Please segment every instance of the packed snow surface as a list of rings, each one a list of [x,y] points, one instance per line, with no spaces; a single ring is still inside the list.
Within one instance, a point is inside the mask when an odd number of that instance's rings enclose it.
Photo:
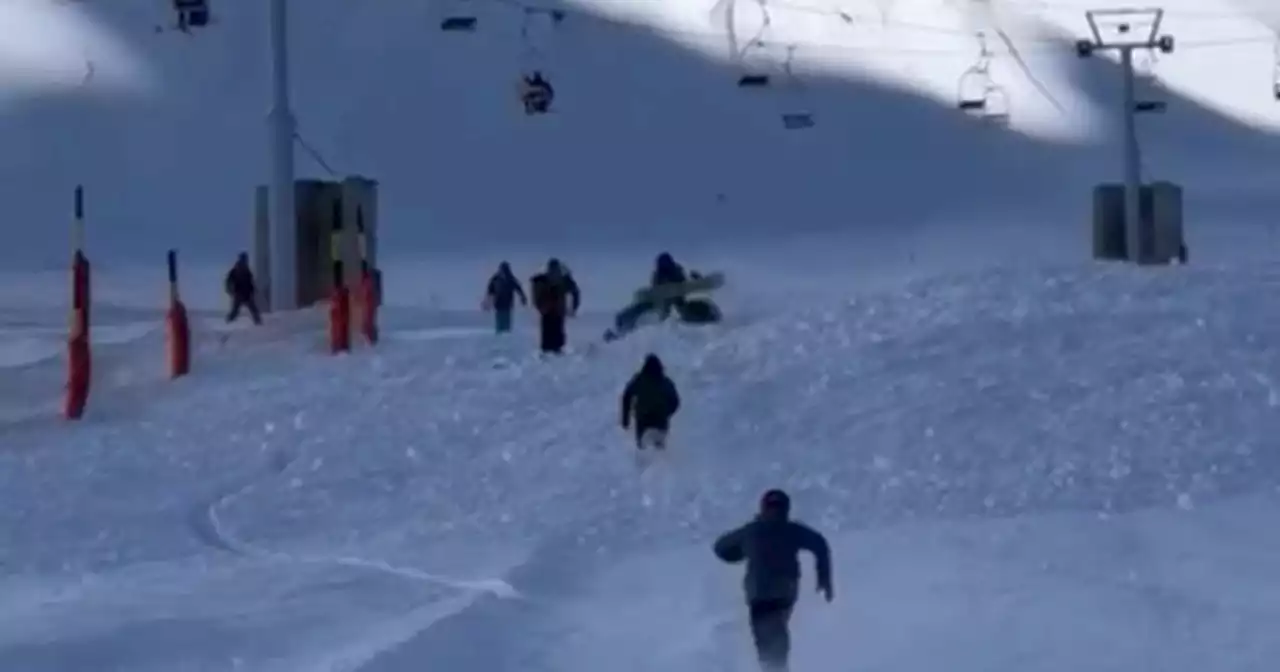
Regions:
[[[222,326],[222,272],[247,243],[253,188],[266,179],[267,3],[214,2],[215,24],[184,36],[161,1],[7,0],[0,4],[0,198],[7,205],[0,294],[0,671],[480,672],[717,671],[753,670],[736,569],[717,564],[708,547],[715,534],[750,517],[763,488],[787,487],[801,517],[830,535],[836,552],[837,602],[804,599],[796,616],[795,669],[993,672],[1272,672],[1280,659],[1280,479],[1275,249],[1277,81],[1275,2],[1169,0],[1161,29],[1179,41],[1174,54],[1138,57],[1139,97],[1169,104],[1139,124],[1144,176],[1182,183],[1191,267],[1132,270],[1085,265],[1091,188],[1118,176],[1117,69],[1111,58],[1076,59],[1071,42],[1088,34],[1084,10],[1121,6],[1111,1],[794,0],[697,2],[290,2],[299,177],[363,174],[379,180],[378,246],[388,291],[381,345],[336,358],[325,353],[323,310],[271,317],[262,329]],[[585,286],[586,307],[571,325],[571,352],[549,362],[532,355],[532,319],[501,339],[476,307],[483,272],[504,258],[523,271],[562,256]],[[717,295],[728,321],[712,328],[653,327],[606,347],[593,343],[637,282],[639,262],[664,249],[731,278]],[[87,251],[94,265],[94,397],[82,423],[57,420],[64,368],[71,193],[85,186]],[[641,465],[618,423],[617,393],[648,351],[661,354],[686,399],[667,454]],[[182,291],[196,325],[194,375],[169,382],[164,367],[165,251],[180,250]],[[963,73],[986,62],[985,93],[1006,102],[1007,125],[961,114]],[[537,119],[520,114],[513,84],[529,69],[545,69],[558,91],[553,113]],[[440,19],[469,6],[482,29],[468,36],[440,34]],[[769,72],[777,85],[753,92],[734,86],[743,72]],[[801,112],[817,121],[800,133],[783,129],[779,116]]]
[[[530,355],[528,326],[503,340],[455,325],[430,339],[431,314],[402,312],[382,347],[332,359],[307,335],[254,343],[137,406],[120,405],[72,427],[37,418],[8,429],[0,462],[1,565],[0,668],[25,670],[533,670],[751,670],[737,570],[717,564],[708,548],[713,535],[749,516],[764,487],[791,490],[799,516],[832,536],[836,555],[837,602],[804,597],[796,620],[796,669],[933,669],[943,660],[958,670],[1271,670],[1280,656],[1280,538],[1268,533],[1279,510],[1280,460],[1274,451],[1278,323],[1268,306],[1280,277],[1272,268],[1137,270],[1076,267],[955,273],[791,307],[711,329],[656,328],[607,347],[588,346],[603,324],[589,313],[573,325],[572,353],[549,362]],[[686,399],[669,453],[641,469],[616,418],[619,387],[646,351],[660,352]]]

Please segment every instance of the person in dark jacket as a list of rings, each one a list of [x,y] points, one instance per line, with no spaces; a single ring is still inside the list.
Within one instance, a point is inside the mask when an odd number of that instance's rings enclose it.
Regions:
[[[783,490],[771,489],[762,495],[759,514],[754,520],[719,537],[714,544],[714,552],[719,559],[727,563],[747,562],[743,585],[748,605],[751,630],[760,663],[765,671],[786,671],[790,650],[789,620],[798,597],[801,571],[798,556],[800,550],[807,550],[815,556],[818,590],[829,603],[833,598],[830,548],[824,536],[802,523],[790,519],[790,498]]]
[[[226,276],[224,282],[224,288],[231,300],[231,307],[226,319],[227,324],[233,322],[238,318],[241,308],[247,308],[254,324],[262,324],[261,316],[256,303],[256,286],[247,253],[242,252],[238,255],[237,260]]]
[[[669,253],[663,252],[657,256],[651,276],[650,286],[655,287],[668,284],[679,284],[688,281],[688,276],[683,266],[677,263]],[[682,308],[685,301],[684,297],[677,297],[664,301],[659,301],[652,307],[663,321],[668,318],[673,307]]]
[[[579,310],[581,298],[579,288],[573,277],[558,259],[552,258],[548,262],[545,272],[535,275],[530,282],[534,305],[540,315],[540,350],[544,353],[561,353],[566,343],[565,322],[567,316],[574,314]]]
[[[646,434],[652,432],[650,438],[655,448],[664,448],[666,435],[670,427],[670,420],[680,408],[681,400],[674,382],[666,375],[663,364],[656,354],[648,354],[641,368],[627,383],[621,397],[621,425],[625,430],[633,424],[637,448],[642,449],[646,447]]]
[[[536,70],[523,76],[521,82],[521,98],[526,115],[546,114],[555,97],[555,90],[540,70]]]
[[[485,306],[494,311],[495,317],[495,331],[500,334],[510,332],[512,323],[512,313],[517,297],[521,304],[527,306],[528,300],[520,283],[512,271],[508,262],[502,261],[496,273],[489,280],[486,291]]]

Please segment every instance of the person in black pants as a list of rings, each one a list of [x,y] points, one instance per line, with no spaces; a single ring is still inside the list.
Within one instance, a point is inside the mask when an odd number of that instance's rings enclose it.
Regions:
[[[224,289],[231,300],[231,308],[225,319],[228,324],[237,320],[242,307],[247,309],[254,324],[258,325],[262,324],[261,314],[256,303],[256,289],[254,277],[249,262],[248,254],[243,252],[238,255],[236,262],[226,275],[224,279]]]
[[[546,271],[533,276],[531,283],[534,305],[540,316],[540,350],[544,353],[560,354],[566,344],[565,322],[567,315],[576,314],[579,308],[581,299],[579,287],[571,275],[558,259],[553,258],[548,261]]]
[[[798,595],[800,576],[799,551],[806,550],[815,555],[818,589],[829,603],[834,595],[831,576],[831,556],[828,542],[824,536],[804,524],[790,519],[790,498],[783,490],[771,489],[762,495],[759,514],[754,520],[725,534],[716,540],[713,549],[718,558],[727,563],[746,562],[746,572],[743,585],[747,600],[752,634],[760,665],[767,672],[783,672],[787,670],[791,645],[789,623]]]
[[[681,400],[673,381],[666,375],[663,364],[656,354],[648,354],[639,372],[635,373],[625,387],[621,397],[621,425],[625,429],[630,427],[634,415],[635,442],[638,449],[645,449],[646,433],[651,433],[654,448],[664,448],[671,418],[679,411]]]

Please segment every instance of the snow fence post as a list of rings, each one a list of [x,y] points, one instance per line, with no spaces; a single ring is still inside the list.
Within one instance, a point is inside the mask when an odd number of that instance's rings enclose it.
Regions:
[[[68,378],[64,401],[64,416],[68,419],[80,419],[83,415],[90,389],[91,377],[90,317],[90,264],[84,252],[84,185],[77,185],[74,192],[73,251],[71,267],[72,283],[72,302],[68,342]]]

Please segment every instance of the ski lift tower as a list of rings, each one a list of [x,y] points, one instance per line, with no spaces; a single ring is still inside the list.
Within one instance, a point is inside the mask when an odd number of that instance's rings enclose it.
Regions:
[[[1086,15],[1093,38],[1076,41],[1076,50],[1079,58],[1087,58],[1099,51],[1113,51],[1119,53],[1123,76],[1122,116],[1124,133],[1123,161],[1124,169],[1124,224],[1126,255],[1130,261],[1137,263],[1142,259],[1141,248],[1142,233],[1141,202],[1142,180],[1136,126],[1136,113],[1160,111],[1159,106],[1140,105],[1136,99],[1133,52],[1140,49],[1147,50],[1157,49],[1162,53],[1168,54],[1174,51],[1174,36],[1159,34],[1164,12],[1162,8],[1116,8],[1086,11]],[[1144,34],[1137,34],[1134,29],[1134,23],[1149,26]]]
[[[269,258],[267,279],[269,287],[269,311],[291,310],[299,306],[296,286],[298,241],[296,218],[294,148],[296,124],[290,104],[289,50],[286,0],[270,0],[270,49],[272,80],[271,90],[272,96],[268,116],[268,154],[270,158],[270,184],[268,193],[271,205],[268,242]]]

